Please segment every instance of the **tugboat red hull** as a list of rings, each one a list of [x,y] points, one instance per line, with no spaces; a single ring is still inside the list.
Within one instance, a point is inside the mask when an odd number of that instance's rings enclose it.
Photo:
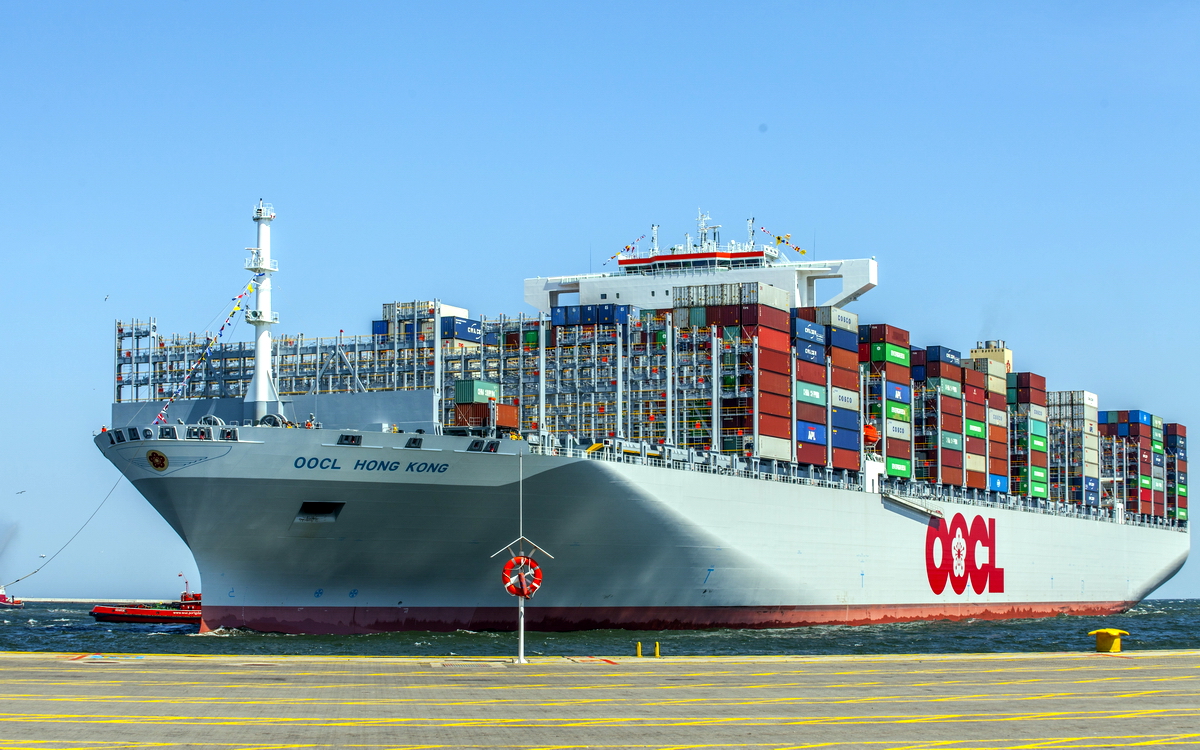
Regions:
[[[169,609],[146,607],[120,607],[99,605],[94,607],[90,614],[99,622],[144,623],[179,623],[200,625],[201,617],[201,609]]]

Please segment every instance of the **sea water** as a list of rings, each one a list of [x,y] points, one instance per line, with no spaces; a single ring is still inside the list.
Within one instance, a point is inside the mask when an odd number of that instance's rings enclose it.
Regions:
[[[1067,615],[1041,619],[935,621],[853,626],[823,626],[756,630],[734,629],[647,631],[601,630],[554,633],[528,632],[525,640],[528,655],[574,656],[632,655],[639,640],[649,655],[655,642],[660,642],[663,655],[798,655],[1088,651],[1094,649],[1094,638],[1087,635],[1090,630],[1109,626],[1130,632],[1123,645],[1128,650],[1200,648],[1200,600],[1149,600],[1123,614],[1098,617]],[[472,656],[512,656],[516,649],[514,632],[408,632],[361,635],[286,635],[227,629],[199,635],[196,626],[98,623],[89,616],[90,604],[31,604],[20,610],[0,610],[0,651],[26,651],[277,655]]]

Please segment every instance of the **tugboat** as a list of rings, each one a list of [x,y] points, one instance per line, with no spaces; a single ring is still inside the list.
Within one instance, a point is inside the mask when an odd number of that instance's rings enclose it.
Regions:
[[[24,602],[11,596],[7,595],[4,587],[0,585],[0,609],[20,609],[25,607]]]
[[[199,625],[201,618],[201,592],[191,592],[188,580],[184,577],[185,589],[181,594],[179,601],[167,603],[149,604],[139,604],[123,606],[111,605],[96,605],[89,614],[98,622],[149,623],[182,623]]]

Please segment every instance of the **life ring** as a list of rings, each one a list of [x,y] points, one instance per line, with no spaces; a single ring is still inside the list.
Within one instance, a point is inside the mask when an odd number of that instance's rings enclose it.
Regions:
[[[511,595],[527,599],[532,597],[542,583],[543,573],[533,557],[517,556],[509,560],[503,568],[502,581],[507,592]]]

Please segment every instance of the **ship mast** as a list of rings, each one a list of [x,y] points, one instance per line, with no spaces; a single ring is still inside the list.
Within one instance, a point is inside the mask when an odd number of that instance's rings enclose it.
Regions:
[[[255,327],[255,359],[254,372],[245,397],[246,410],[252,417],[255,424],[259,424],[268,413],[277,413],[279,400],[272,372],[270,327],[278,321],[278,314],[272,311],[271,294],[271,280],[273,272],[278,271],[278,263],[271,259],[270,236],[270,225],[275,216],[272,204],[266,204],[260,199],[258,206],[254,207],[252,217],[257,226],[257,247],[248,249],[252,255],[245,263],[246,270],[262,275],[257,277],[255,309],[246,311],[246,321]]]

